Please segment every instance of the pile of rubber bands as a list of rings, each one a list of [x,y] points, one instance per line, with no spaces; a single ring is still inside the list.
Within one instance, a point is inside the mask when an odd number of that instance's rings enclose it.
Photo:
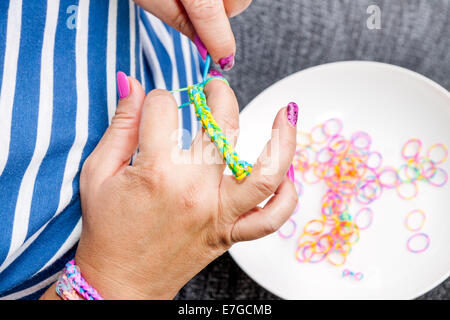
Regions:
[[[353,246],[359,241],[360,231],[369,228],[373,219],[373,210],[368,206],[380,197],[385,189],[395,189],[399,197],[406,200],[413,199],[418,195],[420,181],[438,187],[444,186],[448,180],[447,172],[438,166],[446,161],[449,149],[443,144],[439,143],[430,147],[425,154],[421,156],[422,142],[418,139],[410,139],[404,145],[401,151],[401,155],[404,161],[398,168],[383,165],[382,153],[371,149],[372,140],[369,134],[363,131],[355,132],[347,139],[342,134],[343,124],[340,119],[333,118],[312,128],[311,132],[298,132],[298,145],[293,164],[302,181],[308,184],[315,184],[323,181],[327,187],[327,192],[322,196],[320,218],[309,221],[303,228],[297,242],[296,259],[300,262],[316,263],[326,260],[334,266],[343,266]],[[279,231],[279,235],[284,238],[292,238],[297,232],[297,226],[292,217]],[[429,247],[429,236],[419,233],[412,237],[426,237],[427,243],[423,249],[411,248],[411,237],[407,243],[407,248],[412,252],[423,252]],[[350,213],[350,207],[353,201],[363,206],[353,217]],[[297,178],[295,182],[300,198],[303,193],[303,185]],[[365,215],[364,225],[358,222]],[[290,225],[290,229],[286,233],[286,225]],[[300,203],[295,210],[294,215],[299,209]]]

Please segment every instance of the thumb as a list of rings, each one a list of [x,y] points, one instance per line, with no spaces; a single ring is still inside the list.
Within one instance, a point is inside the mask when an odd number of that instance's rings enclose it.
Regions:
[[[138,142],[138,132],[142,107],[145,95],[143,88],[137,80],[131,77],[127,77],[124,73],[119,71],[117,74],[117,86],[120,99],[114,116],[104,135],[95,149],[89,157],[90,167],[95,168],[95,174],[101,182],[118,172],[122,168],[128,165],[137,148]]]

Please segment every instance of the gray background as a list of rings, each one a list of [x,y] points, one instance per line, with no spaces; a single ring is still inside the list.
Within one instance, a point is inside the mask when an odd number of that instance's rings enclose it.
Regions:
[[[292,73],[317,65],[335,61],[354,60],[366,60],[383,62],[398,65],[420,73],[442,85],[448,90],[450,89],[450,0],[289,0],[255,0],[245,13],[231,20],[237,43],[236,67],[225,75],[236,93],[241,108],[245,107],[252,99],[268,86]],[[178,294],[177,299],[279,299],[262,288],[247,276],[226,253],[208,266],[188,283]],[[369,15],[365,12],[370,4],[377,4],[381,10],[381,30],[369,30],[365,24]],[[450,278],[443,283],[420,299],[450,299]]]

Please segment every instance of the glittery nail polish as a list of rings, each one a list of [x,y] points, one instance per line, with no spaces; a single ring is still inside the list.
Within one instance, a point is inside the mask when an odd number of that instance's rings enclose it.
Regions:
[[[130,93],[130,88],[128,79],[126,74],[120,71],[117,74],[117,86],[119,97],[120,98],[126,98]]]
[[[219,64],[222,69],[222,70],[227,71],[233,68],[235,62],[235,58],[234,54],[232,54],[219,60]]]
[[[201,40],[198,35],[195,35],[194,39],[194,43],[196,46],[203,60],[206,60],[207,54],[207,50],[205,46]]]
[[[294,168],[292,164],[291,164],[287,173],[287,177],[293,182],[294,182],[295,178]]]
[[[287,118],[290,124],[291,123],[294,127],[297,125],[298,115],[298,106],[296,103],[292,102],[290,102],[287,107]]]

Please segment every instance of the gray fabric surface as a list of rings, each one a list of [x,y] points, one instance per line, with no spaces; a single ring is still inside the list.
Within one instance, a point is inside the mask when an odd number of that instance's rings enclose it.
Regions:
[[[367,60],[384,62],[401,66],[418,72],[432,79],[446,88],[450,90],[450,0],[276,0],[255,0],[246,12],[232,20],[232,26],[236,36],[238,50],[235,68],[226,75],[235,91],[242,109],[265,88],[290,74],[309,67],[335,61],[352,60]],[[249,278],[226,253],[207,267],[188,283],[178,294],[177,299],[278,299]],[[369,14],[365,13],[370,4],[377,4],[381,10],[381,30],[369,30],[365,24]],[[450,278],[442,284],[419,299],[450,299]]]

